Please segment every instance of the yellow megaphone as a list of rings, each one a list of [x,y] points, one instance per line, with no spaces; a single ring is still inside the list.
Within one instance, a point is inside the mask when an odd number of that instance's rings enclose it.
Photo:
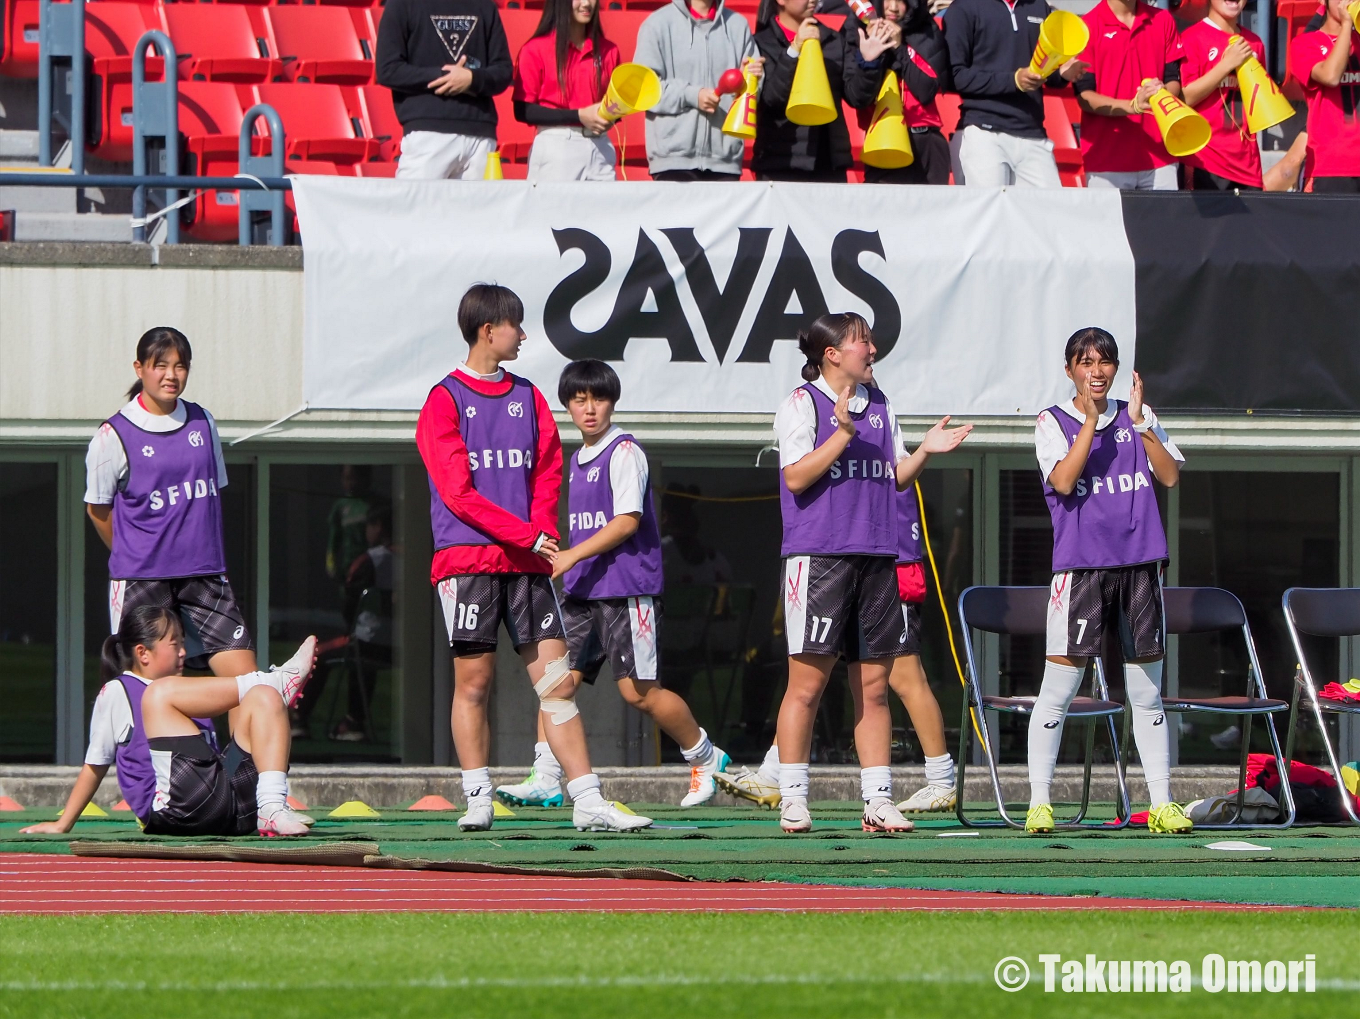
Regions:
[[[657,74],[648,67],[635,63],[623,63],[618,65],[612,73],[606,94],[598,108],[599,115],[613,122],[631,113],[646,111],[656,105],[661,95],[661,86]]]
[[[1046,78],[1069,60],[1077,56],[1085,50],[1089,41],[1089,31],[1084,21],[1077,15],[1065,10],[1054,10],[1042,21],[1039,36],[1029,68],[1034,73]]]
[[[809,39],[802,44],[786,109],[786,116],[793,123],[802,126],[817,126],[833,122],[837,116],[837,109],[833,100],[820,42],[816,39]]]
[[[1351,18],[1354,27],[1360,31],[1360,0],[1347,6],[1347,10]]]
[[[744,72],[745,88],[734,100],[722,128],[722,132],[726,135],[743,139],[754,139],[756,132],[756,95],[760,81],[752,74]]]
[[[1236,71],[1238,87],[1240,91],[1247,128],[1253,134],[1257,134],[1286,120],[1295,114],[1294,108],[1256,57],[1252,55]]]
[[[492,150],[487,156],[483,180],[503,180],[504,176],[502,166],[501,157],[498,150]]]
[[[908,129],[905,123],[902,96],[895,71],[888,71],[878,94],[871,123],[865,135],[861,158],[867,166],[884,169],[894,169],[909,166],[914,160]]]
[[[1155,92],[1148,100],[1150,110],[1156,121],[1167,152],[1174,157],[1181,158],[1194,154],[1204,148],[1211,138],[1211,126],[1205,118],[1163,87]]]

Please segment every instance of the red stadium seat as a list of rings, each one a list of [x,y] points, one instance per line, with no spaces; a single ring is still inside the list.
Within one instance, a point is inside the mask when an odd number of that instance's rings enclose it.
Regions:
[[[244,106],[261,102],[269,104],[277,111],[284,125],[287,142],[287,157],[292,160],[329,161],[343,168],[376,157],[381,147],[378,140],[366,137],[363,121],[352,115],[347,107],[340,87],[332,84],[268,83],[252,86],[237,86]]]
[[[270,7],[266,12],[278,50],[278,55],[284,62],[284,73],[288,80],[334,84],[367,84],[373,80],[373,39],[365,39],[366,53],[349,11],[333,7],[305,6]]]
[[[379,157],[386,162],[394,162],[399,154],[403,130],[396,116],[390,90],[382,86],[370,85],[352,89],[353,101],[350,105],[351,113],[357,112],[365,128],[366,137],[376,140],[380,146]]]
[[[512,89],[507,89],[493,99],[498,116],[497,137],[498,148],[501,153],[503,162],[527,162],[536,133],[534,128],[515,119],[513,110]]]
[[[1285,62],[1287,70],[1282,90],[1291,101],[1301,101],[1304,97],[1302,82],[1293,72],[1290,53],[1292,41],[1299,35],[1303,33],[1311,20],[1322,11],[1322,5],[1316,0],[1277,0],[1276,9],[1276,19],[1284,24],[1286,40],[1285,45]]]
[[[148,29],[167,30],[160,5],[151,3],[133,3],[108,1],[86,4],[85,49],[92,58],[93,76],[86,85],[97,97],[98,114],[90,129],[91,151],[101,159],[122,162],[131,161],[133,134],[131,74],[132,70],[132,53],[138,39]],[[163,61],[159,56],[147,56],[145,63],[147,81],[162,81]]]
[[[632,61],[636,48],[636,41],[639,28],[650,12],[634,10],[617,11],[613,10],[602,10],[600,15],[601,25],[606,37],[619,47],[622,60],[626,62]]]
[[[0,0],[3,5],[0,15],[0,76],[31,79],[37,76],[39,52],[39,0]]]
[[[258,33],[246,9],[238,6],[213,4],[174,3],[164,6],[164,14],[179,61],[180,79],[251,83],[275,80],[283,74],[283,63],[272,50],[268,35]]]
[[[941,93],[936,96],[936,107],[942,122],[942,132],[946,138],[951,138],[956,129],[960,114],[961,99],[956,93]]]
[[[500,11],[503,26],[506,34],[507,42],[513,60],[517,61],[520,49],[532,37],[541,17],[541,11],[534,11],[509,9]]]
[[[179,131],[184,138],[187,160],[184,172],[201,176],[232,176],[237,172],[239,135],[244,112],[236,90],[231,84],[220,82],[186,81],[179,84]],[[238,193],[205,191],[187,208],[183,228],[192,239],[207,242],[228,241],[237,237]]]
[[[397,164],[390,162],[367,162],[354,164],[355,176],[369,178],[379,177],[384,178],[394,178],[397,170]]]

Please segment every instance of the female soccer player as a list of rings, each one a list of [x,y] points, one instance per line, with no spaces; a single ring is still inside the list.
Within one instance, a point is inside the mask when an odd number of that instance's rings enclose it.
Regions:
[[[145,831],[152,834],[289,836],[306,834],[311,819],[288,808],[286,801],[290,738],[287,708],[295,704],[314,666],[316,637],[308,637],[291,660],[276,669],[233,677],[182,677],[186,654],[180,614],[165,606],[141,605],[124,614],[117,633],[106,638],[100,663],[104,684],[95,700],[85,761],[59,821],[25,827],[24,833],[68,833],[97,790],[112,763],[117,763],[118,787]],[[219,753],[210,718],[239,707],[234,734],[225,751]]]
[[[1251,57],[1264,62],[1264,45],[1259,36],[1238,24],[1246,0],[1210,0],[1209,15],[1180,33],[1186,56],[1182,69],[1183,100],[1208,119],[1213,131],[1208,146],[1184,160],[1191,171],[1194,190],[1262,189],[1262,167],[1256,137],[1247,128],[1241,91],[1237,82],[1236,70]]]
[[[898,555],[896,492],[912,483],[931,454],[951,451],[966,437],[972,426],[948,429],[946,417],[928,432],[916,452],[908,456],[889,400],[872,384],[875,348],[867,322],[856,313],[822,315],[798,335],[807,362],[801,372],[807,384],[797,387],[777,412],[775,424],[780,456],[784,570],[783,598],[789,649],[789,683],[778,715],[777,740],[780,764],[781,826],[786,832],[807,832],[811,827],[808,800],[811,733],[820,698],[838,654],[846,656],[855,711],[855,743],[860,761],[865,831],[906,832],[913,828],[893,804],[890,762],[891,720],[886,699],[891,661],[902,653],[907,639],[897,589],[895,566]]]
[[[619,49],[602,34],[597,0],[547,0],[535,35],[522,47],[516,62],[513,97],[516,118],[538,129],[529,157],[528,179],[542,181],[615,180],[616,152],[606,134],[613,124],[597,112],[611,75],[620,62]]]
[[[1041,412],[1035,431],[1036,452],[1053,525],[1053,576],[1048,609],[1045,672],[1029,725],[1030,804],[1025,830],[1050,833],[1055,825],[1049,795],[1066,715],[1090,657],[1099,654],[1107,627],[1118,632],[1125,658],[1124,676],[1135,739],[1152,802],[1148,824],[1151,832],[1188,832],[1193,824],[1170,796],[1170,738],[1160,694],[1165,644],[1161,585],[1167,545],[1151,481],[1170,487],[1178,483],[1181,455],[1144,403],[1142,380],[1135,371],[1129,402],[1108,399],[1119,364],[1117,343],[1108,331],[1092,327],[1079,330],[1066,341],[1065,369],[1077,392],[1074,399]]]
[[[137,344],[134,366],[138,379],[128,391],[128,403],[101,426],[87,449],[87,515],[109,550],[109,603],[111,632],[117,633],[123,616],[142,604],[174,609],[183,624],[188,668],[208,668],[217,676],[239,676],[257,670],[253,642],[226,575],[220,492],[228,480],[215,421],[204,408],[182,399],[193,357],[188,339],[178,330],[159,326],[144,333]]]

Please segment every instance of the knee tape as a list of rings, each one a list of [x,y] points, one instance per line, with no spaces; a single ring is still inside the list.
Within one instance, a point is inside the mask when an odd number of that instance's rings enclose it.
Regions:
[[[573,696],[569,698],[548,697],[545,695],[570,674],[567,658],[565,655],[548,663],[542,679],[534,684],[534,689],[540,700],[541,710],[548,714],[554,725],[561,725],[580,714]]]

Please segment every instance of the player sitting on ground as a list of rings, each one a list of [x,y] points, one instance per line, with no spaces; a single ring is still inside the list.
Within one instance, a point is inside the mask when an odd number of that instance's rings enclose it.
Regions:
[[[1125,659],[1124,674],[1128,707],[1151,801],[1148,825],[1151,832],[1188,832],[1193,824],[1170,796],[1170,736],[1160,694],[1165,646],[1161,572],[1169,552],[1151,479],[1169,488],[1178,483],[1181,455],[1143,401],[1142,379],[1134,372],[1129,402],[1108,399],[1119,364],[1116,340],[1105,329],[1084,328],[1071,335],[1065,350],[1066,372],[1076,388],[1075,398],[1040,413],[1035,432],[1036,452],[1053,525],[1053,576],[1047,615],[1046,666],[1028,730],[1031,799],[1026,821],[1027,832],[1051,832],[1055,824],[1049,794],[1067,712],[1091,657],[1100,655],[1107,627],[1118,634]]]
[[[646,714],[679,745],[692,770],[690,789],[680,803],[687,807],[707,803],[715,794],[714,774],[728,767],[729,755],[714,746],[678,693],[660,687],[658,665],[658,626],[663,577],[661,544],[645,452],[632,436],[612,424],[612,412],[622,389],[617,373],[603,361],[591,359],[569,363],[560,375],[559,398],[581,433],[584,445],[573,455],[570,467],[568,501],[571,547],[557,553],[552,576],[562,577],[566,596],[561,606],[574,678],[592,683],[607,658],[624,701]],[[529,805],[561,804],[561,769],[546,742],[540,716],[534,768],[522,784],[497,788],[497,795],[511,803]]]
[[[312,819],[289,808],[286,804],[290,730],[287,708],[296,703],[313,668],[316,639],[309,636],[290,661],[272,670],[233,677],[182,677],[185,653],[183,627],[175,609],[141,605],[124,614],[117,634],[106,638],[100,668],[105,681],[94,703],[87,756],[60,819],[22,829],[26,833],[67,834],[92,799],[112,763],[116,763],[119,788],[142,827],[148,834],[293,836],[306,834]],[[211,718],[238,707],[234,735],[224,752],[219,752]]]

